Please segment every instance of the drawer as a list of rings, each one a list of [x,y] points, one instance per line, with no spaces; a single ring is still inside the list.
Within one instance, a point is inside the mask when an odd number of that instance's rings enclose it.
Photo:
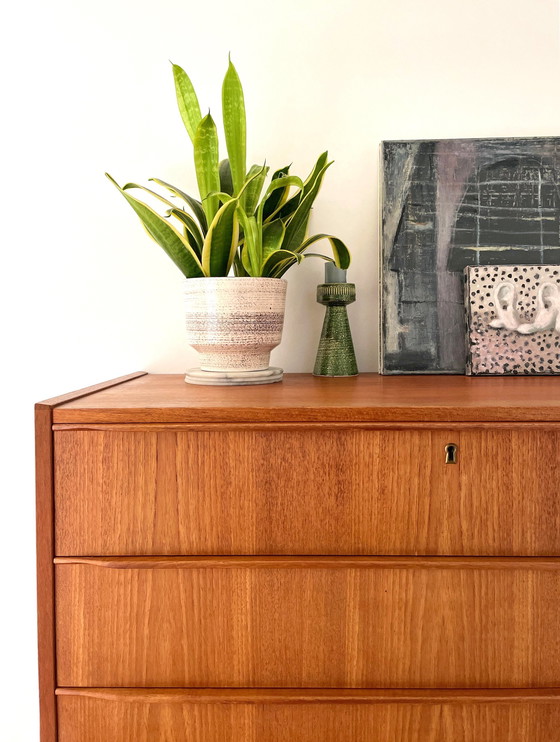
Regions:
[[[82,691],[63,689],[58,694],[59,742],[153,742],[159,739],[180,742],[343,742],[506,742],[557,742],[560,725],[560,691],[534,692],[526,691],[429,693],[414,691],[404,693],[378,692],[315,692],[301,693],[274,691],[252,692],[196,691],[115,691],[101,689]]]
[[[79,430],[67,429],[55,431],[55,519],[57,555],[322,554],[489,555],[560,555],[560,427],[528,426],[509,429],[496,426],[490,429],[467,428],[382,430],[330,427],[191,430],[137,430],[134,426]],[[445,464],[445,445],[458,444],[457,464]]]
[[[57,678],[60,686],[164,687],[503,688],[553,687],[560,686],[560,559],[451,558],[250,557],[154,559],[56,559]]]

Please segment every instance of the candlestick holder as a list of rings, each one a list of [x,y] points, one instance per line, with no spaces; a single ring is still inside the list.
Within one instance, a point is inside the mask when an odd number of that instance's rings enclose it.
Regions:
[[[317,288],[317,301],[327,307],[313,373],[318,376],[340,377],[357,375],[358,371],[346,306],[356,300],[356,292],[354,284],[342,282],[320,284]]]

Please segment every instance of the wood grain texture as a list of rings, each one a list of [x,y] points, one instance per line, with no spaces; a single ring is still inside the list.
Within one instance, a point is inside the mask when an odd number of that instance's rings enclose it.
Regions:
[[[199,702],[185,694],[176,698],[152,696],[148,701],[144,695],[107,698],[73,694],[58,696],[60,723],[60,742],[151,742],[158,740],[178,742],[443,742],[557,742],[560,725],[560,698],[552,693],[545,699],[526,694],[522,701],[505,693],[499,698],[453,696],[434,698],[427,695],[406,700],[372,695],[368,698],[341,701],[338,694],[330,701],[324,697],[318,702],[285,699],[280,703],[267,699],[246,703],[216,698]]]
[[[56,695],[94,698],[107,701],[140,703],[249,704],[361,704],[379,703],[400,704],[418,703],[427,704],[511,704],[526,703],[541,704],[560,703],[560,688],[528,689],[459,689],[332,689],[232,688],[190,688],[186,689],[160,688],[61,688],[56,689]]]
[[[560,382],[554,378],[379,377],[370,373],[354,379],[323,379],[289,374],[281,385],[230,389],[186,386],[182,376],[132,375],[45,402],[37,407],[38,545],[42,742],[355,742],[560,742]],[[444,465],[444,445],[451,442],[459,446],[458,465]]]
[[[35,451],[36,473],[36,534],[37,576],[38,642],[39,698],[40,710],[40,742],[57,742],[57,719],[55,694],[56,680],[55,645],[54,571],[53,563],[54,549],[54,474],[52,428],[53,409],[58,405],[88,394],[93,394],[111,385],[124,383],[141,375],[137,373],[44,401],[35,405]]]
[[[147,375],[116,388],[105,390],[57,407],[54,412],[54,423],[127,423],[252,422],[323,422],[486,421],[560,421],[560,385],[555,377],[516,378],[512,377],[478,378],[455,376],[416,377],[363,374],[355,378],[337,379],[320,378],[304,374],[286,374],[282,383],[257,387],[201,387],[185,384],[181,375]]]
[[[421,430],[426,431],[450,429],[450,423],[434,422],[278,422],[271,423],[261,422],[224,422],[214,423],[57,423],[52,425],[52,431],[149,432],[195,432],[238,431],[300,431],[313,430],[318,432],[325,430],[394,430],[398,431]],[[508,423],[472,421],[452,423],[452,428],[458,430],[534,430],[555,431],[560,430],[560,422],[514,422]]]
[[[56,682],[55,645],[54,571],[53,561],[54,545],[53,449],[51,428],[52,420],[52,409],[44,404],[36,404],[35,409],[35,450],[36,472],[36,544],[37,568],[38,652],[40,723],[40,742],[57,742],[57,725],[56,702],[54,694]]]
[[[56,497],[56,551],[57,555],[303,554],[560,555],[560,426],[553,429],[511,429],[494,425],[494,429],[380,430],[345,429],[253,430],[204,431],[64,430],[55,432]],[[458,464],[445,465],[445,444],[458,444]]]
[[[45,406],[52,408],[69,403],[76,403],[79,399],[81,403],[85,403],[85,397],[99,393],[134,380],[147,375],[147,372],[136,372],[119,377],[87,387],[60,395],[37,403],[38,405]]]
[[[498,568],[477,569],[475,558],[469,568],[446,568],[443,558],[437,567],[426,568],[409,560],[407,568],[355,566],[291,568],[283,558],[278,569],[271,557],[263,568],[209,566],[177,568],[108,569],[92,564],[58,563],[56,569],[58,683],[67,686],[168,687],[501,688],[555,687],[560,685],[560,559],[552,569],[549,560],[528,562],[524,568],[504,567],[508,560],[499,560]]]
[[[558,571],[560,564],[558,557],[545,558],[527,557],[469,557],[357,556],[353,557],[327,556],[201,556],[179,557],[174,556],[150,557],[78,557],[55,557],[54,563],[60,565],[86,565],[116,570],[161,569],[270,569],[312,570],[383,569],[397,569],[496,570],[543,570]]]

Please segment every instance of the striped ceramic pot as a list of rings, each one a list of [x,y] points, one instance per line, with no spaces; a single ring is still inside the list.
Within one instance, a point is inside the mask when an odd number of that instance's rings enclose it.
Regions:
[[[270,353],[281,341],[283,327],[287,282],[283,279],[251,277],[206,277],[187,279],[185,291],[186,297],[186,326],[188,343],[199,352],[201,371],[228,375],[229,383],[252,383],[241,379],[248,378],[245,372],[261,372],[269,369]]]

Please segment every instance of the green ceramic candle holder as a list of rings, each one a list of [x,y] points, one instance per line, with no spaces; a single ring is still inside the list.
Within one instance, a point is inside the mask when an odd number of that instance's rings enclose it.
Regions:
[[[327,307],[313,373],[318,376],[341,377],[358,375],[358,371],[349,322],[347,312],[347,305],[354,302],[356,298],[356,290],[354,284],[342,282],[320,284],[317,288],[317,301]],[[345,271],[340,271],[341,276],[344,280]]]

